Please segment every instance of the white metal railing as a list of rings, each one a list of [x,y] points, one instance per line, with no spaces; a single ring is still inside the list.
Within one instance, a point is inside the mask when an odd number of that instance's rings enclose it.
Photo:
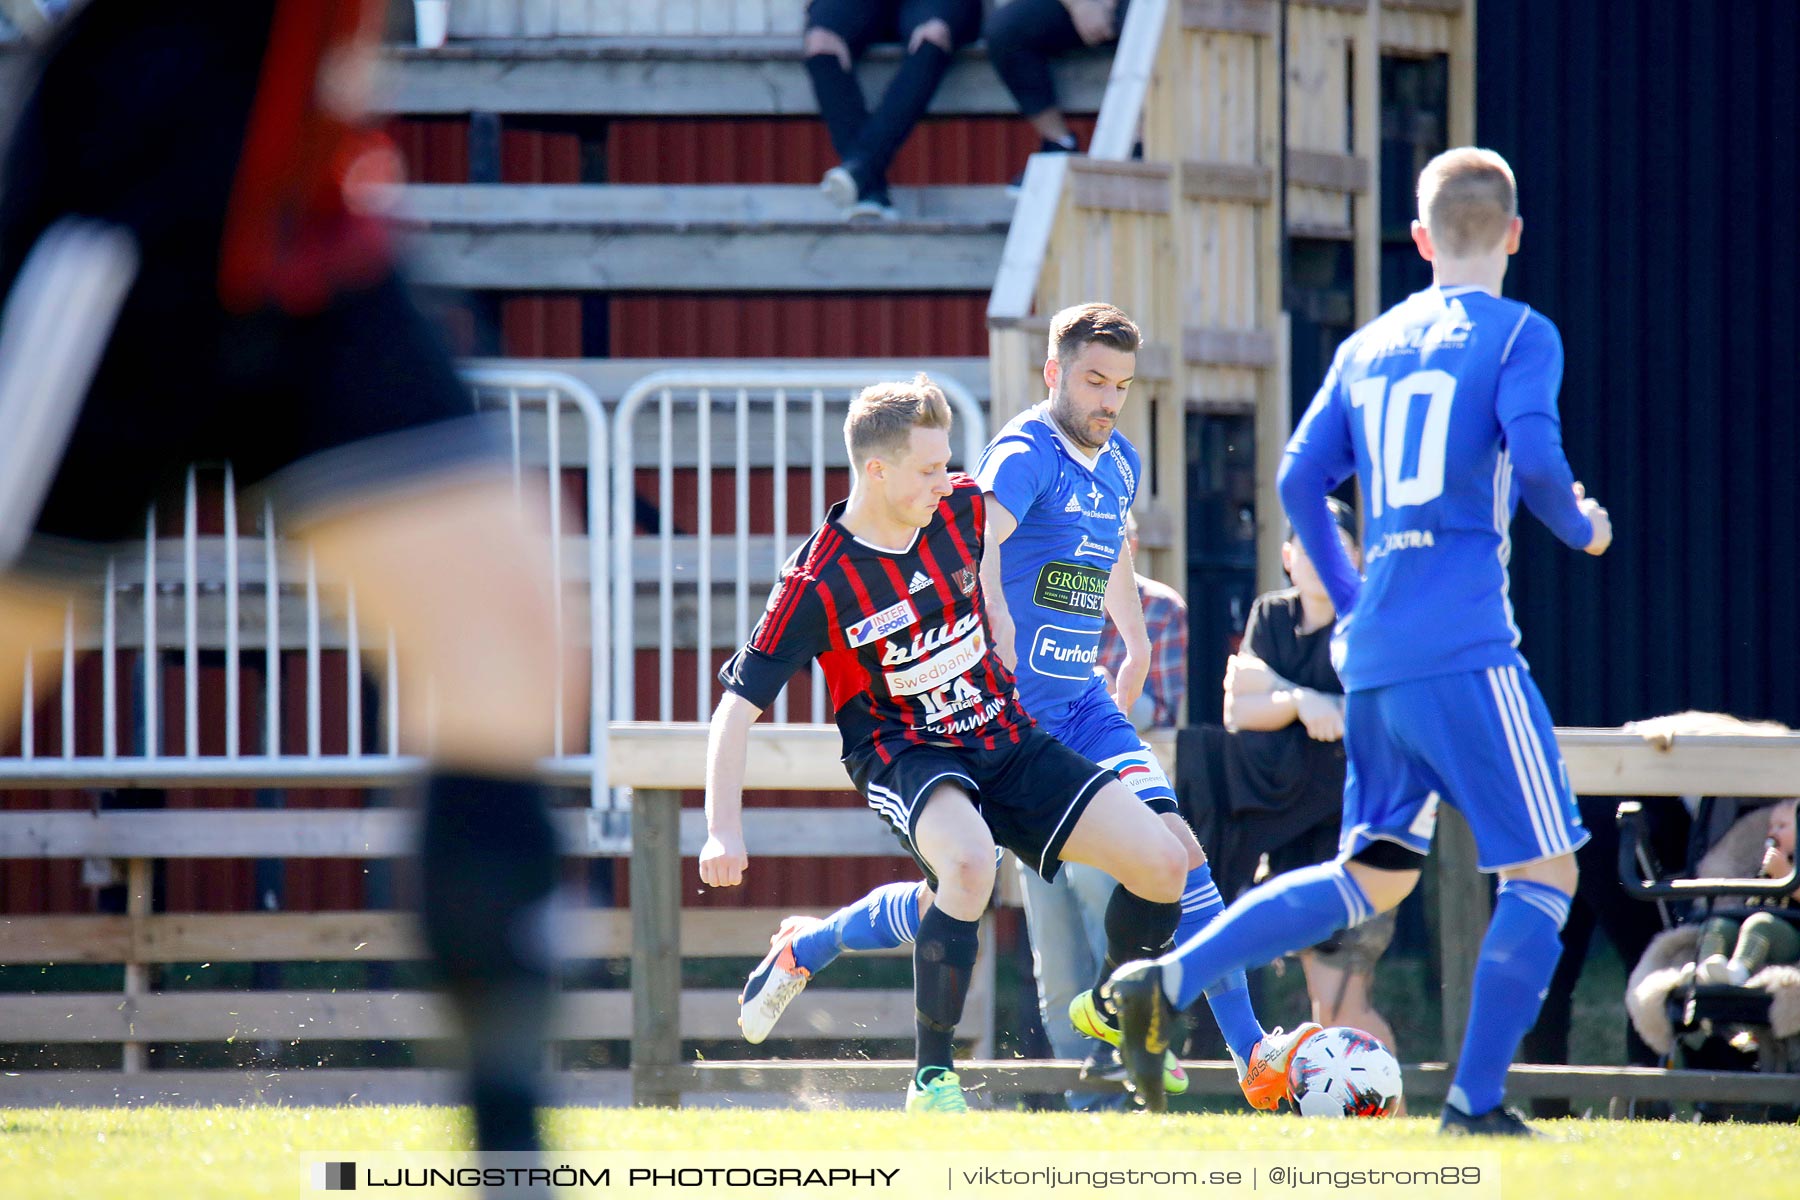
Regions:
[[[147,515],[142,551],[108,557],[93,620],[69,606],[60,651],[60,753],[38,755],[34,707],[36,663],[28,657],[24,672],[20,754],[0,760],[0,781],[18,785],[208,782],[223,786],[393,783],[418,769],[419,761],[400,752],[396,650],[392,631],[376,631],[372,645],[357,614],[355,590],[321,581],[313,556],[280,538],[270,502],[261,507],[252,536],[240,537],[238,491],[229,465],[223,474],[223,536],[201,536],[199,471],[188,471],[180,538],[158,538],[155,508]],[[604,582],[609,493],[606,484],[607,417],[598,398],[578,380],[550,371],[485,368],[465,373],[480,409],[507,423],[515,494],[524,502],[526,477],[541,470],[546,477],[559,650],[567,632],[563,614],[572,594],[586,608],[583,629],[593,666],[586,745],[566,745],[562,679],[547,681],[557,697],[553,776],[566,781],[576,769],[587,779],[593,806],[606,807],[606,749],[609,725],[609,594]],[[100,657],[101,746],[99,756],[77,754],[78,657],[96,650]],[[224,672],[223,753],[202,754],[201,655],[222,651]],[[284,651],[304,650],[304,750],[282,752]],[[324,664],[326,651],[343,650],[346,665],[342,753],[325,754]],[[247,635],[262,648],[263,696],[260,746],[246,749],[243,677]],[[181,748],[165,749],[167,721],[161,679],[165,657],[177,654],[183,671]],[[120,747],[121,658],[137,633],[135,724],[126,753]],[[375,745],[364,745],[365,648],[372,648],[381,708]],[[565,529],[562,502],[571,473],[595,469],[585,487],[581,529]]]
[[[796,542],[825,519],[828,471],[849,467],[841,433],[843,415],[856,392],[877,380],[865,371],[799,368],[746,372],[739,370],[672,370],[649,375],[624,393],[614,414],[612,469],[613,710],[618,719],[706,720],[714,693],[715,657],[746,642],[763,598]],[[959,425],[963,469],[973,469],[987,436],[985,415],[973,395],[955,379],[938,377]],[[641,639],[657,648],[656,711],[637,713],[635,650]],[[637,471],[654,467],[657,529],[644,536],[636,531]],[[735,531],[714,535],[714,471],[730,466]],[[695,708],[677,714],[676,652],[692,648]],[[677,494],[676,470],[692,468],[693,532],[677,535],[674,512],[691,497]],[[638,637],[637,590],[645,582],[655,587],[657,624],[652,636]],[[758,476],[768,484],[768,534],[753,534],[752,488]],[[792,473],[804,469],[806,524],[790,523]],[[822,674],[811,671],[811,719],[828,722]],[[715,589],[729,586],[729,628],[719,628]],[[774,720],[788,721],[788,688],[775,701]],[[729,557],[718,555],[721,541],[729,544]],[[655,423],[638,421],[648,408]],[[730,449],[722,460],[715,450],[722,444]]]

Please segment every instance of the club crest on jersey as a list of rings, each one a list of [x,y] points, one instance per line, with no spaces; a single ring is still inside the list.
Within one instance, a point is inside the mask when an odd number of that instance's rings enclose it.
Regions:
[[[903,600],[873,615],[843,628],[849,647],[860,647],[916,624],[920,618],[910,600]]]
[[[954,573],[954,578],[963,595],[967,596],[973,592],[976,586],[977,574],[973,568],[963,568]]]

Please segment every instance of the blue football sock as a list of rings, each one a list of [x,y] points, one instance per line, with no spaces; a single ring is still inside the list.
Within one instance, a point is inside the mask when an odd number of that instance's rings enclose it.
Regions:
[[[1246,1061],[1264,1032],[1254,1013],[1244,972],[1240,970],[1229,973],[1204,992],[1215,1019],[1233,1053]],[[1203,863],[1189,872],[1181,900],[1181,914],[1175,937],[1176,946],[1185,945],[1194,935],[1225,912],[1225,907],[1208,865]]]
[[[1374,915],[1374,908],[1341,862],[1334,861],[1284,873],[1245,894],[1214,921],[1162,959],[1164,991],[1177,1009],[1186,1010],[1202,993],[1235,972],[1241,972],[1316,943],[1341,929],[1361,923]]]
[[[919,925],[919,891],[925,885],[920,882],[902,882],[882,886],[855,902],[837,911],[813,929],[796,937],[792,944],[796,964],[813,974],[827,966],[843,951],[864,951],[899,947],[914,942]]]
[[[1522,1037],[1535,1022],[1561,952],[1560,932],[1569,915],[1570,897],[1556,888],[1529,880],[1505,880],[1498,886],[1495,910],[1483,941],[1474,976],[1472,1001],[1465,1038],[1448,1102],[1469,1116],[1480,1116],[1502,1103],[1506,1075]]]

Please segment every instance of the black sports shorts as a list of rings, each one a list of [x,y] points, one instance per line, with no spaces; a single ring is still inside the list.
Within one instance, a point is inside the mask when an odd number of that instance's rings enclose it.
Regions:
[[[886,762],[870,751],[858,751],[845,761],[853,783],[872,809],[888,823],[935,889],[937,876],[918,852],[913,837],[917,819],[935,788],[946,782],[960,783],[977,807],[998,846],[1012,851],[1047,880],[1053,880],[1060,868],[1062,847],[1096,793],[1117,775],[1074,752],[1034,725],[1022,731],[1021,741],[989,751],[924,744],[908,747]]]

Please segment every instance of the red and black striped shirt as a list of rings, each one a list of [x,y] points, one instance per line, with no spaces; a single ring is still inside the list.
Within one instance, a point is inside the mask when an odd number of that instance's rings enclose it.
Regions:
[[[985,524],[981,487],[966,475],[955,474],[951,493],[906,550],[887,550],[856,539],[839,523],[845,502],[832,506],[823,525],[787,561],[751,639],[719,672],[723,687],[766,709],[790,678],[815,658],[821,661],[846,758],[867,747],[886,762],[907,745],[925,743],[983,750],[1017,742],[1032,722],[1014,698],[1014,679],[993,648],[978,575]]]

